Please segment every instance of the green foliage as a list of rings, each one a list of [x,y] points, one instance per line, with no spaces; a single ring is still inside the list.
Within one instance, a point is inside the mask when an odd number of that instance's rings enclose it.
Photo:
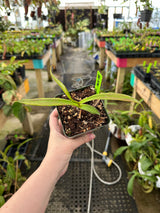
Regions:
[[[11,22],[2,20],[1,22],[0,20],[0,31],[3,32],[7,30],[8,30],[8,28],[13,24]]]
[[[15,62],[16,57],[12,57],[10,60],[10,62],[7,66],[5,63],[0,63],[0,87],[4,89],[4,91],[2,95],[3,101],[4,99],[5,104],[3,107],[3,111],[6,116],[8,116],[12,114],[16,116],[22,123],[26,115],[26,110],[28,109],[21,104],[19,103],[14,103],[14,101],[19,99],[19,95],[17,92],[17,87],[12,77],[11,77],[15,71],[18,67],[22,66],[23,63],[27,61],[21,61]]]
[[[132,117],[134,116],[133,115],[137,113],[138,112],[132,112],[131,114],[131,112],[127,110],[128,111],[116,110],[112,110],[114,111],[110,111],[109,115],[113,122],[114,123],[121,129],[121,131],[125,132],[125,129],[129,126],[134,123],[136,123],[136,119]]]
[[[0,183],[0,208],[10,196],[18,190],[18,189],[26,179],[27,178],[23,176],[20,169],[18,165],[18,161],[23,159],[26,166],[28,170],[30,167],[29,161],[26,159],[25,155],[19,153],[19,151],[20,147],[32,140],[31,139],[27,139],[18,145],[17,150],[14,157],[9,156],[7,155],[8,151],[11,147],[15,145],[16,144],[11,144],[8,146],[6,148],[3,153],[0,149],[0,152],[1,156],[0,162],[5,162],[7,163],[6,170],[0,163],[0,172],[1,176]],[[11,190],[11,187],[15,188],[14,189],[14,191]]]
[[[89,97],[85,98],[80,101],[79,102],[71,98],[69,91],[67,89],[64,84],[57,79],[52,73],[52,71],[50,71],[52,78],[55,80],[58,85],[69,99],[69,100],[61,98],[47,98],[29,99],[25,99],[18,101],[19,103],[28,105],[47,106],[55,106],[66,105],[70,105],[75,106],[79,108],[87,111],[94,114],[100,114],[98,110],[94,107],[90,105],[86,104],[87,103],[90,101],[98,99],[107,100],[112,100],[131,101],[138,102],[137,100],[129,96],[121,94],[113,93],[101,93],[93,95]]]
[[[0,85],[3,89],[4,87],[4,90],[9,90],[13,88],[14,89],[16,89],[16,85],[14,81],[11,76],[1,73],[0,74]]]
[[[141,9],[139,8],[138,5],[138,3],[142,3],[143,5],[143,7],[144,9],[153,10],[152,0],[134,0],[136,7],[137,7],[140,9],[139,10]],[[124,3],[128,1],[129,0],[123,0]]]
[[[133,189],[133,184],[135,179],[139,180],[138,181],[142,186],[145,192],[148,193],[152,191],[156,186],[157,176],[160,176],[160,166],[159,168],[160,162],[160,151],[159,153],[160,147],[160,133],[156,131],[155,130],[154,135],[149,132],[148,133],[148,129],[146,129],[141,139],[139,140],[135,137],[132,142],[131,145],[127,146],[121,147],[115,151],[114,155],[115,159],[118,155],[121,155],[125,151],[124,155],[125,159],[128,164],[128,165],[133,164],[133,170],[130,174],[132,175],[128,183],[128,192],[131,196],[132,195]],[[138,163],[140,163],[143,173],[141,173],[138,167]]]

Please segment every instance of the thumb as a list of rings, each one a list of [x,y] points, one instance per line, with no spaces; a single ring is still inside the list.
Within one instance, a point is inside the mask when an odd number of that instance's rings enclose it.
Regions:
[[[85,135],[74,139],[73,144],[73,149],[75,149],[84,144],[90,141],[95,138],[95,134],[91,133]]]

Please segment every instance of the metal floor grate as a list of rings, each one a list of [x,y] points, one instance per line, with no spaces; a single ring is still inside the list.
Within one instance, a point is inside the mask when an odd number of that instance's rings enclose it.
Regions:
[[[87,146],[83,145],[74,152],[67,172],[58,182],[52,195],[51,196],[49,204],[46,213],[56,212],[57,213],[86,213],[88,204],[89,185],[90,179],[90,162],[89,160],[91,155],[89,150]],[[96,213],[138,213],[135,202],[128,194],[126,189],[127,187],[127,177],[124,165],[123,164],[121,158],[115,160],[120,166],[122,170],[122,177],[119,183],[110,186],[102,184],[94,175],[93,178],[93,187],[92,191],[91,212]],[[104,163],[100,161],[100,157],[95,154],[95,168],[97,172],[101,178],[107,181],[112,181],[116,179],[119,175],[118,171],[115,166],[111,166],[110,168],[106,167]],[[96,132],[95,148],[102,153],[105,146],[105,142],[107,137],[107,133],[106,128],[102,128]],[[110,153],[110,146],[109,151]]]

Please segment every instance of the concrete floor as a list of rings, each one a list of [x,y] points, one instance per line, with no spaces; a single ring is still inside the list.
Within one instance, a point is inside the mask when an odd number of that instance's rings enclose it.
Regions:
[[[64,54],[61,57],[61,62],[58,63],[57,68],[55,74],[58,78],[62,80],[63,76],[66,72],[71,74],[76,73],[82,73],[82,77],[87,74],[90,74],[90,70],[94,69],[94,65],[93,62],[86,52],[80,49],[76,48],[65,48]],[[134,193],[137,206],[139,213],[160,213],[160,190],[156,190],[149,194],[145,194],[141,189],[139,185],[135,183]],[[35,132],[38,133],[41,129],[45,121],[48,117],[50,111],[50,107],[32,107],[31,116]],[[0,148],[4,147],[4,139],[7,134],[13,132],[21,132],[22,128],[21,123],[15,117],[10,117],[3,127],[0,131]],[[57,86],[54,82],[48,82],[47,72],[44,70],[42,73],[43,84],[46,97],[54,97],[60,91]],[[33,98],[38,97],[35,73],[32,71],[27,71],[27,76],[29,80],[30,90],[26,97],[29,98]],[[113,150],[117,149],[117,143],[114,143]],[[86,69],[80,69],[82,62],[84,67],[86,65]],[[66,64],[66,63],[67,60],[71,62]],[[89,68],[86,74],[87,67]],[[95,76],[92,77],[95,78]]]

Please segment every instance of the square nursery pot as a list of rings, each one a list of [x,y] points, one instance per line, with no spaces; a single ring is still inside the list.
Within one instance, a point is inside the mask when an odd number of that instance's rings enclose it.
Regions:
[[[22,78],[17,71],[18,70],[16,70],[11,77],[12,77],[15,82],[17,86],[20,86],[22,82]]]
[[[96,129],[108,124],[109,122],[109,117],[101,100],[96,100],[86,103],[96,107],[99,111],[101,115],[95,115],[83,110],[78,109],[80,108],[69,106],[58,106],[57,108],[59,115],[59,117],[62,123],[63,129],[64,134],[68,137],[73,138],[89,132],[95,131]],[[78,101],[86,97],[88,97],[96,93],[95,92],[94,86],[88,86],[84,88],[83,88],[73,91],[70,92],[72,98]],[[60,95],[57,97],[65,98],[67,99],[66,95],[62,94],[64,95]]]
[[[151,18],[152,14],[152,10],[148,10],[146,9],[142,11],[141,12],[141,21],[144,22],[149,22]]]
[[[25,75],[25,65],[18,67],[16,70],[18,73],[22,78],[24,80],[26,76]]]
[[[113,14],[113,18],[116,19],[122,19],[122,14],[120,13],[115,14],[117,13]]]

